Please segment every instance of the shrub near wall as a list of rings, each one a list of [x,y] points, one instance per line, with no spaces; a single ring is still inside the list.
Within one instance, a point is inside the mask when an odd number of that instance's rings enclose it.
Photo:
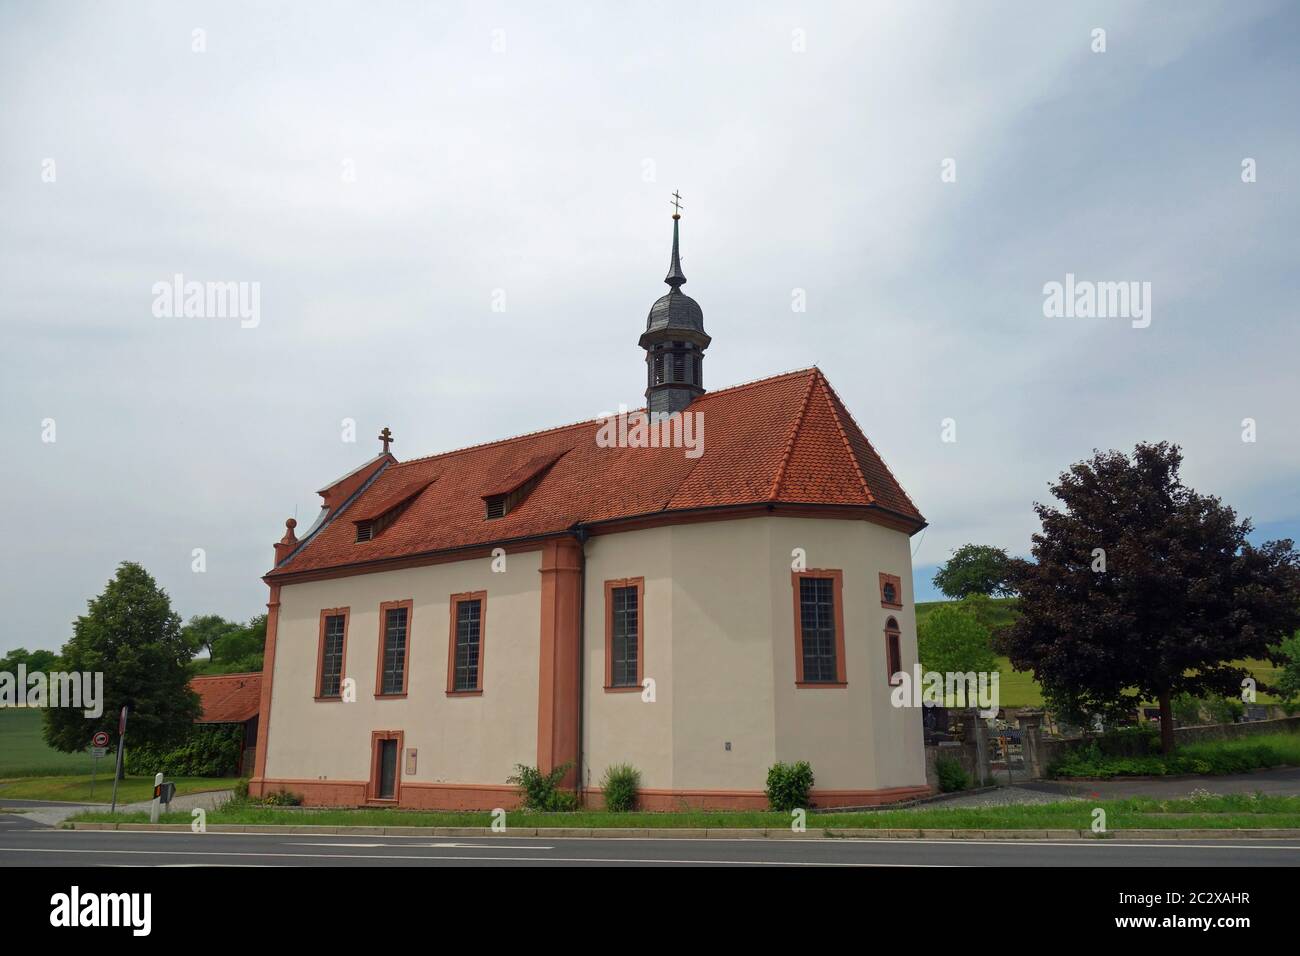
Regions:
[[[766,793],[771,810],[787,812],[796,809],[808,807],[811,788],[814,783],[813,771],[808,761],[799,761],[792,764],[776,763],[768,771]]]
[[[194,725],[184,742],[176,748],[161,752],[150,746],[126,747],[125,773],[134,776],[151,776],[159,771],[168,776],[225,777],[235,775],[242,747],[244,731],[242,725]]]
[[[629,812],[635,809],[638,797],[641,777],[638,770],[633,766],[626,764],[608,766],[601,780],[601,787],[605,808],[611,812]]]

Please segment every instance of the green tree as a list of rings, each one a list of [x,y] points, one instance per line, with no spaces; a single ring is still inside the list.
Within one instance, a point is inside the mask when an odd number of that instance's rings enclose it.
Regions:
[[[991,648],[990,630],[974,615],[958,606],[945,605],[934,609],[918,627],[918,658],[924,670],[945,673],[990,672],[997,670],[997,659]]]
[[[1131,457],[1119,451],[1099,452],[1062,474],[1051,490],[1062,506],[1034,505],[1042,527],[1033,537],[1033,561],[1012,561],[1011,582],[1020,595],[1018,619],[994,641],[1019,670],[1032,670],[1047,697],[1077,715],[1130,713],[1137,699],[1157,699],[1161,710],[1162,750],[1174,749],[1172,699],[1184,691],[1197,698],[1237,696],[1250,672],[1235,661],[1276,656],[1273,646],[1300,627],[1300,558],[1289,539],[1253,546],[1247,539],[1252,525],[1216,498],[1195,492],[1180,481],[1181,452],[1176,445],[1139,443]]]
[[[209,660],[196,661],[193,668],[195,673],[209,675],[261,671],[263,667],[264,650],[266,638],[266,614],[253,617],[246,625],[234,625],[215,640]]]
[[[214,655],[214,649],[218,641],[229,635],[241,631],[241,626],[236,622],[230,621],[219,615],[209,614],[192,617],[183,627],[181,633],[186,642],[191,648],[194,655],[205,651],[211,659]]]
[[[44,649],[29,652],[26,648],[19,647],[12,650],[0,660],[0,672],[16,673],[19,665],[23,665],[28,673],[38,672],[47,673],[60,669],[58,665],[58,656],[55,652]]]
[[[1005,550],[984,545],[966,544],[955,550],[948,562],[940,566],[934,575],[933,582],[948,598],[959,600],[973,594],[980,594],[988,596],[1008,596],[1014,592],[1008,582],[1010,559]]]
[[[115,734],[118,714],[123,705],[130,706],[128,741],[164,749],[183,740],[200,711],[199,697],[188,687],[190,648],[182,637],[180,617],[172,611],[168,595],[139,564],[124,561],[101,594],[88,602],[88,612],[76,620],[72,637],[61,652],[63,670],[104,674],[104,711],[98,719],[87,719],[81,709],[51,708],[44,710],[44,738],[49,745],[66,753],[85,749],[93,732],[104,730]]]
[[[1300,633],[1296,633],[1273,648],[1273,659],[1281,665],[1281,674],[1275,689],[1290,714],[1295,708],[1295,703],[1300,697]]]

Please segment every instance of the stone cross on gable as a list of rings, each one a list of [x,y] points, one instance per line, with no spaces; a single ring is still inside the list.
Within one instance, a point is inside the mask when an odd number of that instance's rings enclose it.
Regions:
[[[385,426],[379,435],[379,438],[383,444],[383,454],[389,454],[389,445],[395,441],[389,428],[390,427]]]

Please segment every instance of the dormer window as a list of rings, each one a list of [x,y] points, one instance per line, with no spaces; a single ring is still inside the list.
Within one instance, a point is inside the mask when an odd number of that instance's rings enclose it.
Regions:
[[[372,541],[397,520],[436,479],[422,479],[406,485],[394,494],[379,500],[372,506],[361,511],[353,520],[356,530],[356,542]]]
[[[535,456],[509,472],[497,483],[482,494],[485,505],[485,520],[499,519],[518,508],[543,479],[550,469],[568,450]]]

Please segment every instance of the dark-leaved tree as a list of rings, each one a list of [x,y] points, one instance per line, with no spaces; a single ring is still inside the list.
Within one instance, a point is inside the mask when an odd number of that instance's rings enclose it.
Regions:
[[[1175,694],[1238,696],[1248,672],[1239,661],[1277,655],[1270,647],[1300,627],[1300,558],[1289,539],[1254,546],[1246,540],[1252,526],[1219,500],[1186,487],[1180,479],[1181,451],[1176,445],[1139,443],[1131,457],[1119,451],[1099,452],[1065,472],[1050,489],[1062,506],[1034,505],[1042,527],[1033,537],[1033,561],[1013,560],[1010,581],[1020,595],[1020,616],[995,642],[1018,670],[1032,670],[1048,698],[1074,713],[1112,714],[1131,709],[1139,699],[1159,700],[1163,751],[1171,752],[1174,742],[1171,702]]]
[[[62,647],[60,665],[68,672],[103,672],[104,713],[98,719],[87,719],[81,709],[51,708],[44,711],[44,737],[49,745],[66,753],[86,749],[94,731],[105,730],[116,740],[117,717],[123,704],[130,706],[127,740],[165,749],[184,738],[201,709],[198,697],[188,686],[191,647],[181,635],[181,618],[171,610],[169,597],[140,565],[125,561],[100,595],[88,602],[88,612],[75,621],[73,637]]]

